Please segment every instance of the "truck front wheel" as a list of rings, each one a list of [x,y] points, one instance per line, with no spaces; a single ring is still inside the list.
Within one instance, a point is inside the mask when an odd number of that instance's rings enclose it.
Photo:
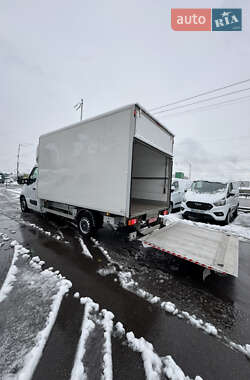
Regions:
[[[28,208],[26,200],[24,196],[21,196],[20,199],[20,203],[21,211],[24,213],[29,211],[29,208]]]
[[[78,229],[80,233],[83,237],[89,237],[93,235],[96,229],[94,216],[93,215],[91,212],[86,210],[87,211],[82,211],[78,214],[77,219],[77,223]]]

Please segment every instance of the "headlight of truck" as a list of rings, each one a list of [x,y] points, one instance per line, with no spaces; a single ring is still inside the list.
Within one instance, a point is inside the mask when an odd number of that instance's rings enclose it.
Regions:
[[[214,206],[222,206],[226,204],[226,199],[224,198],[216,202],[214,202]]]

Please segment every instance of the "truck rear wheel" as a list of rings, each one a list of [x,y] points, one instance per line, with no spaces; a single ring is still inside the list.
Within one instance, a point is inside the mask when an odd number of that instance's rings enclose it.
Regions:
[[[89,237],[93,235],[96,229],[96,225],[95,220],[93,215],[90,211],[86,210],[80,212],[77,217],[77,223],[78,229],[80,233],[83,237]]]

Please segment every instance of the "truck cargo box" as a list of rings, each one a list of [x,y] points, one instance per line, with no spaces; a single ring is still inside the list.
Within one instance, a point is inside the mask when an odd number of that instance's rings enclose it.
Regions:
[[[39,179],[38,184],[38,195],[40,199],[72,205],[81,208],[100,211],[127,217],[138,215],[145,212],[149,213],[168,207],[170,192],[172,168],[173,136],[168,130],[150,115],[139,105],[133,104],[105,114],[81,122],[41,136],[39,141],[38,154]]]

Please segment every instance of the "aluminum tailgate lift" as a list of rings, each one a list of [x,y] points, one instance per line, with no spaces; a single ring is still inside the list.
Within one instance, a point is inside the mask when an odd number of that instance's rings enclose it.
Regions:
[[[239,244],[238,237],[229,234],[223,231],[208,229],[208,228],[190,224],[180,220],[181,221],[169,222],[164,228],[155,231],[150,234],[145,236],[140,239],[144,245],[147,245],[167,253],[199,265],[210,270],[238,277],[238,264]]]

